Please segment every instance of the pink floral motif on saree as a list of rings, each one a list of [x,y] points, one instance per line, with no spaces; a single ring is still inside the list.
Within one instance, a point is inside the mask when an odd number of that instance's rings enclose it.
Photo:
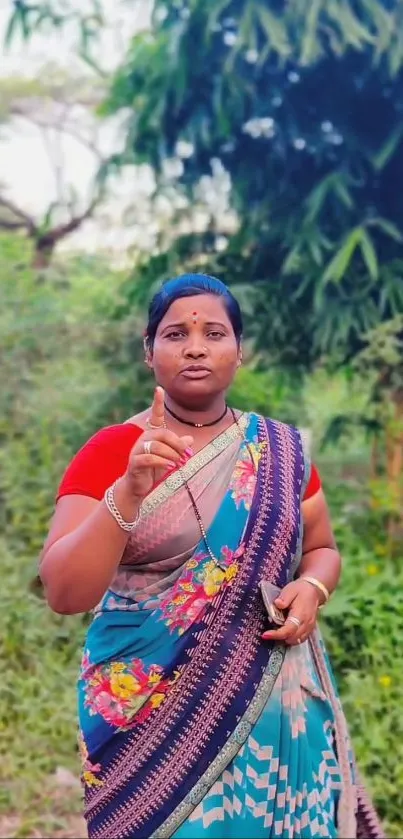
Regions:
[[[78,746],[82,764],[82,781],[89,787],[103,787],[103,782],[96,775],[101,772],[101,763],[93,764],[89,759],[88,750],[81,731],[80,730],[78,738]]]
[[[175,682],[179,675],[177,672],[172,679],[163,679],[163,668],[158,665],[152,665],[146,668],[140,658],[127,662],[119,661],[98,665],[91,665],[88,656],[84,655],[82,677],[85,684],[85,705],[88,709],[91,716],[97,714],[101,715],[106,722],[123,730],[127,730],[148,718],[154,709],[159,707],[164,700],[168,690]]]
[[[266,445],[265,441],[261,442],[252,442],[248,448],[244,448],[234,470],[229,489],[235,502],[237,508],[244,504],[246,510],[250,511],[256,484],[256,473],[264,449]],[[251,454],[253,458],[253,463],[249,455]]]
[[[237,550],[233,551],[226,546],[222,547],[219,566],[206,553],[200,553],[189,560],[185,565],[184,572],[161,603],[162,618],[169,627],[171,632],[177,630],[179,635],[183,634],[195,621],[199,619],[205,608],[223,588],[231,585],[238,573],[239,568],[237,560],[241,557],[244,551],[244,545],[241,545]]]

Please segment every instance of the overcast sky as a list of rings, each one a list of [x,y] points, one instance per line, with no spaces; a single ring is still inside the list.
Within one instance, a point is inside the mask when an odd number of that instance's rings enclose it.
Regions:
[[[37,216],[56,198],[55,176],[44,141],[37,129],[20,120],[11,127],[1,127],[0,140],[0,183],[10,197],[24,209]],[[64,31],[62,36],[53,32],[35,36],[27,45],[16,38],[9,49],[5,49],[4,36],[12,5],[11,0],[0,0],[0,73],[2,77],[13,75],[32,76],[46,63],[53,62],[67,69],[85,71],[85,66],[75,56],[73,32]],[[125,178],[114,184],[110,201],[105,210],[116,219],[116,225],[88,224],[67,242],[70,247],[82,247],[92,250],[102,247],[124,247],[132,241],[133,236],[130,230],[123,230],[119,222],[120,211],[129,196],[131,202],[147,190],[149,179],[136,173],[131,176],[126,173]],[[128,43],[128,36],[148,24],[150,3],[145,0],[102,0],[108,25],[98,49],[104,68],[111,71],[117,66]],[[96,166],[96,160],[90,152],[72,138],[64,138],[62,145],[58,147],[66,184],[71,185],[84,203]],[[104,152],[114,148],[119,140],[119,129],[114,124],[101,126],[101,141]],[[83,10],[85,0],[72,0]],[[49,138],[55,148],[56,136]]]

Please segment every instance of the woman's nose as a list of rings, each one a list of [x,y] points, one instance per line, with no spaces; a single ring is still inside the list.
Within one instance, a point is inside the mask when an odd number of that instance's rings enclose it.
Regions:
[[[206,356],[207,352],[207,348],[198,344],[189,344],[185,349],[185,353],[186,357],[197,358],[202,358]]]

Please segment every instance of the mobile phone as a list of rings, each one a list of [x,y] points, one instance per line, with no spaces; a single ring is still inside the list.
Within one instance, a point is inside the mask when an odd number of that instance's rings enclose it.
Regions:
[[[261,581],[260,586],[263,601],[270,621],[275,624],[280,626],[284,624],[286,619],[284,612],[277,607],[274,602],[281,593],[281,589],[268,581]]]

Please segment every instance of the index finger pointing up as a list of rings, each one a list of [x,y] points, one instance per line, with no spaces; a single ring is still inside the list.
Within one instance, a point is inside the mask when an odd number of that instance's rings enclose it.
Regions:
[[[157,387],[155,390],[154,397],[151,409],[150,419],[150,423],[154,426],[163,427],[165,422],[165,415],[164,400],[165,396],[163,388]]]

